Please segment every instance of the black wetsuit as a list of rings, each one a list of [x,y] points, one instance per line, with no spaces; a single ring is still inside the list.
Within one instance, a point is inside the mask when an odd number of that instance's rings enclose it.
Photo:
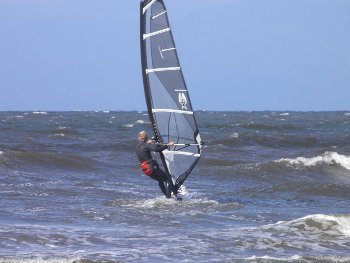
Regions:
[[[158,182],[161,190],[167,198],[171,198],[171,192],[175,190],[172,179],[170,175],[159,168],[155,170],[154,170],[150,177]],[[136,149],[136,153],[138,158],[141,163],[147,161],[152,160],[152,156],[151,152],[161,152],[166,149],[167,149],[167,145],[156,144],[152,144],[143,142],[139,142]]]

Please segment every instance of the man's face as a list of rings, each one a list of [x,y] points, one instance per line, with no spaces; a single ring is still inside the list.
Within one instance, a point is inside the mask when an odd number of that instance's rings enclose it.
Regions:
[[[142,133],[139,133],[138,137],[139,141],[140,141],[144,142],[147,138],[147,135],[145,133],[141,132]]]

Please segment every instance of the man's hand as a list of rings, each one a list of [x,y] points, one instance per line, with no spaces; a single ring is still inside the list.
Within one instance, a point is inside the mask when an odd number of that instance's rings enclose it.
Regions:
[[[174,145],[176,143],[174,142],[170,142],[166,145],[169,147]]]
[[[153,142],[151,139],[147,141],[148,144],[152,144]]]

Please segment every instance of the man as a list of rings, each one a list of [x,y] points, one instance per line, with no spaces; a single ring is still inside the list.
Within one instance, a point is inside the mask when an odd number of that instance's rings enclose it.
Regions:
[[[171,193],[172,191],[176,197],[177,194],[177,190],[173,184],[171,176],[167,173],[160,169],[158,164],[152,157],[152,152],[161,152],[169,147],[174,145],[174,142],[170,142],[166,145],[160,144],[155,144],[149,139],[147,134],[145,131],[141,131],[138,135],[138,140],[139,142],[136,149],[136,153],[139,160],[141,164],[141,167],[144,173],[149,176],[153,179],[157,181],[161,190],[167,198],[171,198]]]

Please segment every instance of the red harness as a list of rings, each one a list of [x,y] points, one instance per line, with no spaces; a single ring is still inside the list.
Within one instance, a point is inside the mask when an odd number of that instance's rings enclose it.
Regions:
[[[149,161],[145,161],[140,164],[141,168],[145,175],[150,176],[152,175],[155,170],[159,168],[159,166],[157,162],[158,161],[152,160],[147,160]]]

